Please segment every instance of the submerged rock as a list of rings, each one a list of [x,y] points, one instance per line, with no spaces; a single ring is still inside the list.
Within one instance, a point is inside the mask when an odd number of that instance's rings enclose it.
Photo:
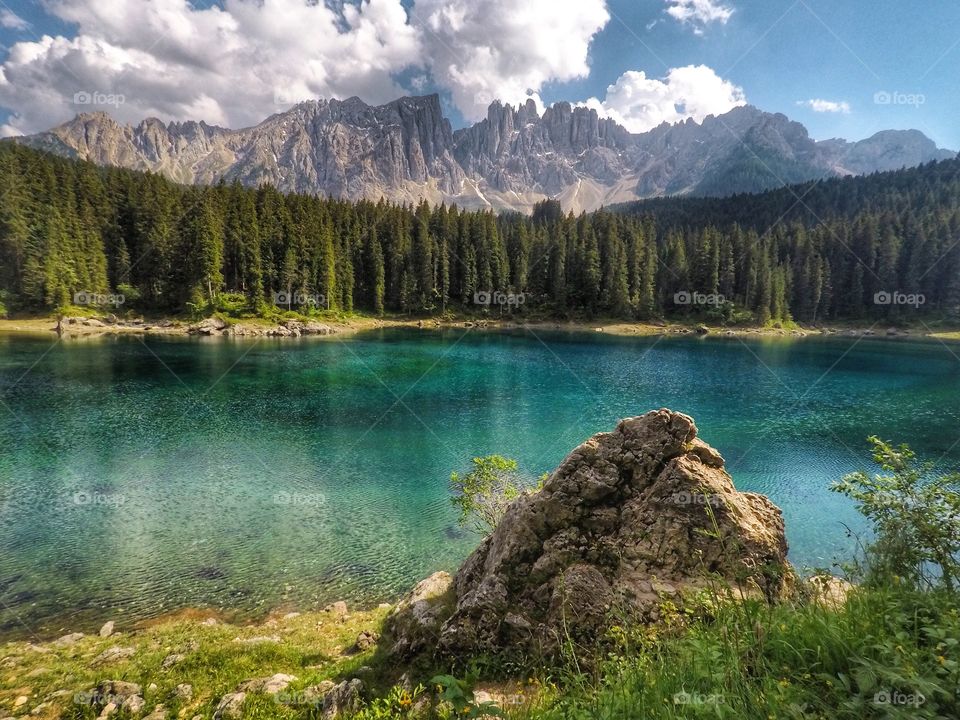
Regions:
[[[711,578],[722,578],[736,593],[761,595],[771,599],[781,596],[788,568],[782,512],[764,496],[736,491],[718,452],[698,439],[694,421],[685,415],[664,409],[621,421],[613,432],[597,434],[575,449],[548,478],[540,492],[518,498],[509,508],[497,528],[467,559],[448,588],[437,574],[428,580],[432,588],[429,599],[421,584],[390,616],[385,626],[386,650],[406,659],[425,650],[442,659],[508,652],[550,656],[556,654],[565,641],[594,643],[610,625],[622,623],[625,617],[642,622],[657,622],[662,600],[680,601],[683,591],[703,586]]]

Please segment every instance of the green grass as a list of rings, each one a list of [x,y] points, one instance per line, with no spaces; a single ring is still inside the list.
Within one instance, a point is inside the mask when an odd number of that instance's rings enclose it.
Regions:
[[[331,612],[314,612],[257,625],[243,626],[227,624],[203,625],[198,619],[172,618],[133,632],[120,632],[106,639],[92,634],[65,648],[46,643],[12,642],[0,645],[0,717],[21,716],[48,718],[96,718],[95,712],[74,702],[74,695],[90,690],[102,680],[124,680],[142,685],[147,713],[162,703],[171,717],[211,717],[221,696],[233,690],[241,681],[285,672],[298,677],[285,692],[292,694],[322,681],[353,677],[361,666],[370,661],[372,652],[353,654],[348,652],[360,631],[376,629],[386,614],[386,610],[352,611],[342,622]],[[271,696],[250,694],[244,707],[244,717],[269,719],[307,717],[310,708],[283,705]],[[92,660],[105,650],[114,646],[135,648],[133,657],[98,667],[91,667]],[[177,700],[174,690],[181,682],[193,685],[193,698],[189,701]],[[182,661],[165,670],[162,661],[173,653],[185,655]],[[243,643],[236,639],[277,636],[281,642]],[[43,702],[49,703],[35,716],[30,712]],[[26,696],[27,702],[15,709],[16,698]]]
[[[530,720],[601,720],[705,718],[863,720],[867,718],[960,718],[958,651],[960,631],[956,594],[902,592],[895,589],[859,589],[839,609],[815,600],[771,606],[756,602],[715,604],[713,613],[696,613],[671,633],[642,636],[627,632],[619,650],[608,655],[595,674],[560,676],[560,694],[540,707],[512,715]]]

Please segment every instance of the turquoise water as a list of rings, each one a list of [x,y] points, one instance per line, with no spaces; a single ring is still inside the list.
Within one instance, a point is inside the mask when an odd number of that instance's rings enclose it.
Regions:
[[[466,468],[472,456],[498,453],[514,457],[532,475],[554,468],[569,450],[594,432],[612,428],[617,419],[665,406],[694,415],[703,438],[721,451],[739,488],[767,493],[785,511],[792,560],[803,567],[826,566],[852,551],[844,526],[863,529],[849,502],[826,490],[833,479],[869,463],[865,436],[872,433],[910,444],[925,456],[953,469],[960,459],[960,349],[933,342],[840,339],[630,338],[521,331],[510,333],[379,331],[346,339],[260,340],[106,338],[57,343],[48,338],[0,336],[0,631],[8,636],[86,629],[107,618],[143,619],[190,605],[227,609],[251,616],[276,608],[311,608],[338,599],[367,603],[392,598],[435,569],[454,569],[477,542],[457,529],[446,486],[450,470]]]

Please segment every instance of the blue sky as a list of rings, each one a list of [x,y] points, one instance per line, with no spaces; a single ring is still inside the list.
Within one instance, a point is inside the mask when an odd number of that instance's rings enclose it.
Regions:
[[[563,100],[586,102],[638,132],[657,123],[723,111],[743,101],[803,122],[815,138],[863,138],[885,128],[918,128],[942,146],[960,150],[960,1],[936,0],[921,4],[879,0],[532,0],[522,4],[499,0],[374,0],[371,4],[339,3],[333,8],[308,8],[304,0],[229,0],[225,2],[60,0],[50,5],[24,0],[0,0],[0,122],[5,134],[36,131],[90,108],[76,102],[76,93],[87,93],[120,119],[132,122],[147,115],[239,126],[254,123],[292,101],[314,97],[359,95],[369,102],[382,102],[404,93],[440,92],[454,125],[477,119],[493,96],[518,103],[529,90],[543,104]]]

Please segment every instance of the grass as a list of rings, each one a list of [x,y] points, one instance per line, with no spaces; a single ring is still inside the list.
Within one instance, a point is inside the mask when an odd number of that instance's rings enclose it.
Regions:
[[[510,715],[527,720],[649,720],[688,718],[862,720],[872,718],[960,718],[958,651],[960,628],[956,593],[920,593],[890,589],[857,589],[840,608],[816,600],[770,606],[755,601],[704,605],[670,632],[646,635],[627,630],[619,648],[608,655],[593,676],[566,675],[560,681],[560,692],[537,707]]]
[[[519,673],[517,668],[498,667],[494,657],[469,673],[471,686],[488,691],[504,708],[505,717],[520,720],[676,720],[683,718],[724,718],[750,720],[868,720],[872,718],[960,718],[960,597],[947,591],[923,592],[895,587],[857,587],[840,606],[810,595],[773,606],[757,600],[733,602],[717,592],[690,599],[683,610],[668,606],[664,621],[655,627],[616,625],[587,664],[580,648],[579,672],[569,660]],[[341,620],[331,611],[309,613],[256,625],[203,624],[198,617],[175,616],[135,631],[104,638],[89,635],[66,647],[15,641],[0,646],[0,717],[95,718],[97,713],[74,702],[74,697],[106,679],[132,681],[144,687],[145,715],[160,703],[172,718],[211,718],[220,698],[245,680],[283,672],[298,677],[282,695],[249,694],[243,707],[244,719],[312,718],[321,716],[316,705],[283,704],[317,682],[352,678],[375,660],[372,652],[349,654],[358,632],[378,628],[387,610],[354,611]],[[397,667],[374,667],[364,677],[373,694],[356,720],[452,717],[450,706],[436,703],[434,687],[404,689],[376,682],[385,674],[397,675]],[[90,665],[101,652],[114,646],[134,648],[134,656],[100,667]],[[191,700],[178,699],[174,689],[183,682],[194,687]],[[163,660],[176,652],[184,659],[165,670]],[[237,642],[265,636],[280,637],[280,642]],[[429,674],[415,680],[429,686]],[[20,695],[29,700],[14,708]],[[416,700],[431,700],[418,709]]]
[[[360,631],[376,629],[388,611],[381,609],[369,611],[352,611],[342,620],[332,611],[306,613],[293,617],[272,619],[261,625],[202,624],[201,619],[185,613],[131,632],[120,632],[106,639],[91,634],[64,648],[51,643],[10,642],[0,645],[0,717],[23,716],[42,718],[95,718],[97,713],[74,702],[74,695],[88,691],[104,680],[124,680],[142,685],[148,713],[161,703],[172,717],[211,717],[221,696],[232,691],[244,680],[284,673],[298,677],[286,691],[292,698],[303,689],[322,681],[353,677],[370,659],[372,652],[349,654]],[[244,707],[244,717],[269,719],[305,717],[309,709],[284,705],[271,696],[250,694]],[[92,663],[99,654],[111,647],[134,648],[134,656],[94,668]],[[189,700],[178,699],[174,690],[182,682],[193,686],[193,697]],[[183,659],[167,669],[162,668],[165,657],[182,653]],[[278,637],[280,642],[268,641],[245,643],[237,640],[268,637]],[[15,708],[17,697],[25,696],[28,701]]]

